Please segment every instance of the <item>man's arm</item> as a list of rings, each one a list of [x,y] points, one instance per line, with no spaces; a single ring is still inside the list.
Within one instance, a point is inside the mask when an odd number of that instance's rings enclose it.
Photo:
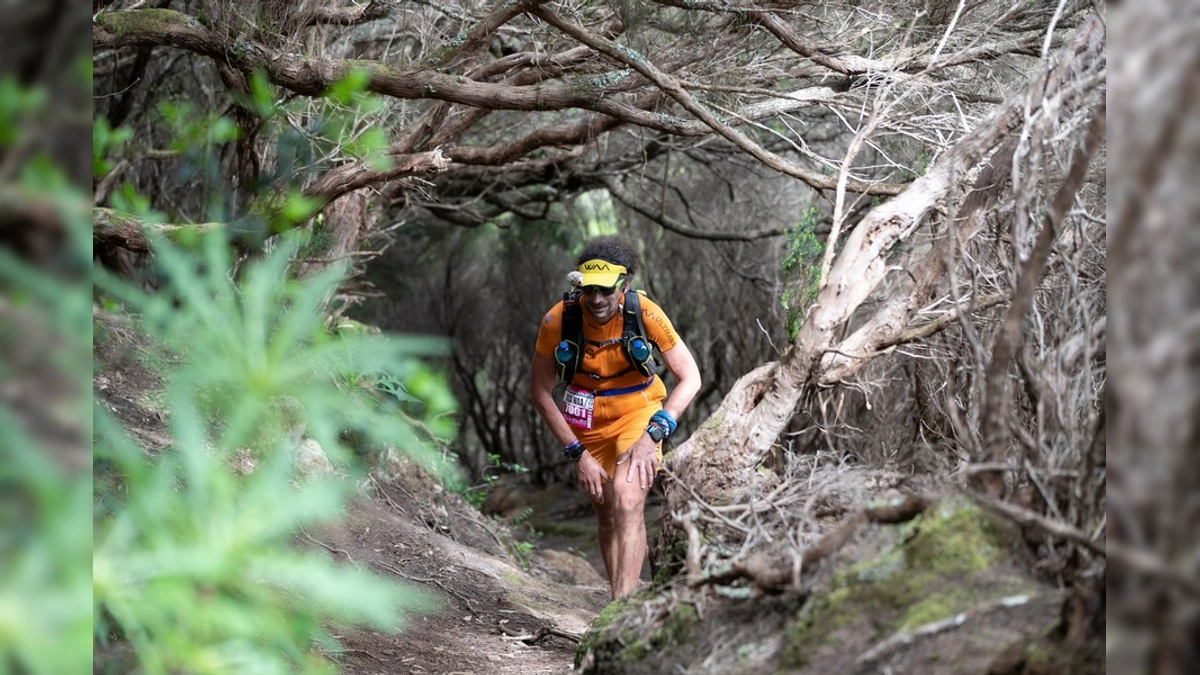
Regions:
[[[553,398],[553,389],[557,380],[555,363],[552,358],[535,352],[532,359],[530,374],[530,384],[531,399],[537,411],[560,444],[565,447],[576,439]]]
[[[532,403],[555,437],[564,447],[577,439],[566,421],[554,400],[552,392],[557,379],[555,362],[552,358],[535,352],[531,362],[530,375],[530,387]],[[576,474],[581,486],[596,503],[603,504],[603,482],[608,479],[602,466],[587,452],[585,452],[576,464]]]
[[[664,404],[664,409],[677,421],[683,414],[701,388],[702,384],[700,372],[697,364],[686,344],[680,341],[671,350],[662,353],[664,363],[677,380],[677,384],[673,389]]]
[[[674,347],[663,353],[664,363],[678,381],[676,385],[664,403],[664,410],[677,420],[684,412],[701,387],[701,376],[694,358],[684,343],[680,340]],[[631,462],[627,475],[627,481],[631,481],[636,474],[642,489],[648,489],[654,480],[658,463],[656,456],[656,444],[648,432],[640,437],[629,450],[618,458],[618,465]]]

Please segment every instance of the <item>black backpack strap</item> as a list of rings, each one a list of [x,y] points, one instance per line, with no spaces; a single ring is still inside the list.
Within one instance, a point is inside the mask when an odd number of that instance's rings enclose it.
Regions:
[[[564,292],[560,342],[555,351],[555,360],[558,378],[567,383],[571,383],[582,362],[583,354],[583,341],[582,310],[578,302],[579,292]]]
[[[579,291],[564,293],[560,341],[555,351],[556,372],[561,381],[571,384],[576,374],[581,372],[595,380],[616,378],[635,370],[645,376],[651,376],[658,372],[659,364],[650,346],[657,348],[656,344],[646,336],[642,315],[639,292],[627,291],[624,300],[622,335],[619,339],[600,342],[584,340],[582,308],[579,303]],[[631,367],[613,375],[601,376],[581,370],[585,343],[590,343],[596,346],[603,346],[619,341]],[[633,354],[633,343],[635,339],[644,340],[648,349],[648,357],[640,362]]]
[[[659,366],[652,349],[648,349],[648,357],[640,362],[634,355],[632,345],[636,337],[644,340],[648,346],[659,347],[646,334],[640,304],[640,292],[631,290],[626,292],[624,301],[622,342],[627,359],[633,368],[643,375],[652,376],[658,372]]]
[[[641,314],[640,299],[639,293],[632,290],[625,292],[623,316],[623,337],[634,335],[645,335],[644,325]]]

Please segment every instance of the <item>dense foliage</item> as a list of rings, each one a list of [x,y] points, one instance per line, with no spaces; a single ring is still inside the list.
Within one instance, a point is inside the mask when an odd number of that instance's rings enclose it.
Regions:
[[[360,448],[402,448],[438,473],[441,455],[430,450],[425,435],[452,432],[445,415],[453,409],[443,390],[428,386],[426,372],[414,358],[435,351],[433,343],[361,334],[330,335],[320,308],[342,277],[339,267],[299,282],[286,272],[297,245],[286,241],[230,281],[229,243],[222,235],[198,239],[192,252],[159,241],[155,254],[169,283],[153,295],[113,282],[113,292],[133,320],[146,363],[155,364],[163,379],[163,404],[169,418],[171,444],[151,459],[103,409],[98,409],[95,453],[97,489],[93,582],[97,640],[127,640],[145,672],[246,673],[320,672],[329,668],[318,650],[337,650],[330,629],[363,623],[385,630],[399,630],[404,614],[423,606],[422,596],[362,571],[290,545],[294,536],[337,517],[355,484],[343,476],[300,472],[295,448],[302,435],[314,439],[344,472],[362,475],[364,459],[343,439],[355,437]],[[373,383],[382,373],[402,397],[377,392]],[[110,327],[102,342],[136,339]]]
[[[357,624],[398,631],[406,614],[430,606],[427,597],[295,545],[296,538],[337,519],[369,466],[404,453],[435,475],[455,479],[439,448],[454,436],[456,404],[442,381],[420,359],[445,352],[439,341],[381,335],[338,320],[330,308],[346,275],[345,263],[306,265],[314,235],[301,232],[273,237],[264,249],[256,244],[312,215],[314,204],[285,182],[257,191],[238,223],[174,231],[173,240],[149,234],[154,261],[133,277],[96,270],[97,348],[148,368],[159,385],[150,393],[169,428],[169,441],[150,456],[108,408],[96,407],[93,590],[96,650],[103,668],[169,672],[327,672],[333,668],[326,655],[338,650],[332,631]],[[351,114],[370,101],[359,95],[363,81],[353,75],[329,89],[325,134],[302,144],[270,121],[286,115],[265,83],[256,82],[254,102],[265,123],[262,132],[282,152],[312,152],[325,140],[365,149],[371,144],[354,134]],[[230,119],[177,101],[159,106],[189,173],[211,187],[222,171],[214,150],[239,135]],[[113,171],[112,157],[130,137],[98,125],[94,153],[98,179]],[[147,199],[127,185],[119,192],[125,209],[152,220],[160,218]],[[208,192],[206,210],[212,220],[225,220],[232,204],[220,192]],[[115,368],[113,363],[97,363],[98,373]],[[238,254],[249,246],[260,251],[252,257]]]

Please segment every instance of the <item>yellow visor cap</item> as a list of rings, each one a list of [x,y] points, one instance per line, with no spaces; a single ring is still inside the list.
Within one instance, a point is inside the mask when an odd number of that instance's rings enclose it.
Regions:
[[[578,269],[582,276],[581,286],[615,287],[626,273],[626,268],[621,265],[600,259],[592,259],[581,264]]]

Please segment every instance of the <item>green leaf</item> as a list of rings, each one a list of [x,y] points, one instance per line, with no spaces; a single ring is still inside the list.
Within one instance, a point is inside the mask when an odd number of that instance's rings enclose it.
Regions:
[[[276,98],[275,91],[264,71],[259,70],[254,72],[249,79],[250,97],[251,108],[258,117],[265,120],[274,116],[277,110],[275,102]]]
[[[220,116],[213,119],[208,126],[207,141],[213,144],[217,144],[229,142],[237,139],[239,135],[239,130],[234,121],[228,117]]]
[[[389,144],[388,136],[383,130],[376,127],[372,127],[363,132],[357,140],[355,154],[364,159],[372,170],[380,171],[389,169],[393,165],[391,158],[386,155]]]
[[[366,69],[354,68],[349,71],[346,76],[331,85],[324,95],[331,100],[342,105],[350,105],[354,100],[356,95],[364,91],[369,83],[370,75]]]
[[[290,229],[293,225],[307,220],[317,213],[323,204],[321,199],[306,196],[298,192],[292,192],[287,197],[278,215],[278,221],[273,225],[273,230],[277,232]]]

